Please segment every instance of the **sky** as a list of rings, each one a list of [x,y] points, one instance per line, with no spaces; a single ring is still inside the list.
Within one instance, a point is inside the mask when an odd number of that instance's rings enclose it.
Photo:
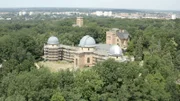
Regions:
[[[180,0],[0,0],[0,8],[4,8],[25,7],[71,7],[88,8],[110,8],[127,9],[143,9],[160,10],[176,10],[180,11]]]

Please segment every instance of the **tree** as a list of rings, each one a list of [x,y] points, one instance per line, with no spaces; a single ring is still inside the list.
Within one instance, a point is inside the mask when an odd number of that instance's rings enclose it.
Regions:
[[[58,82],[56,76],[56,75],[51,74],[50,71],[43,69],[39,70],[34,70],[30,72],[22,72],[22,73],[17,75],[17,74],[14,73],[10,74],[2,79],[1,87],[4,89],[0,90],[0,94],[2,91],[2,96],[4,95],[6,97],[15,96],[17,94],[22,95],[26,100],[31,101],[45,101],[50,100],[51,96],[53,95],[54,91],[58,86]]]
[[[86,70],[88,71],[77,72],[77,73],[74,84],[73,86],[78,88],[79,89],[74,89],[75,92],[80,94],[82,96],[79,98],[86,100],[96,101],[99,100],[99,96],[101,96],[97,93],[100,92],[102,90],[103,82],[99,75],[94,71],[92,70]]]
[[[18,95],[9,96],[9,97],[4,100],[6,101],[26,101],[24,97],[23,96],[18,94]]]
[[[18,64],[18,61],[14,59],[10,59],[10,60],[3,62],[2,67],[2,74],[5,75],[8,73],[12,73],[14,71],[18,69],[16,68]]]
[[[53,95],[51,99],[51,101],[66,101],[60,92],[58,92],[54,94]]]
[[[169,92],[167,92],[165,86],[166,88],[166,82],[165,80],[160,73],[156,72],[158,73],[153,74],[149,74],[146,76],[144,85],[142,90],[143,94],[142,98],[146,100],[152,100],[150,101],[154,100],[157,101],[161,100],[164,101],[169,101],[171,97]]]
[[[180,70],[180,52],[179,50],[176,54],[176,56],[173,62],[174,62],[175,68],[179,70]]]
[[[143,38],[142,34],[143,36],[142,32],[138,32],[139,34],[137,38],[136,39],[136,43],[134,49],[135,47],[134,52],[135,60],[139,61],[143,60]]]

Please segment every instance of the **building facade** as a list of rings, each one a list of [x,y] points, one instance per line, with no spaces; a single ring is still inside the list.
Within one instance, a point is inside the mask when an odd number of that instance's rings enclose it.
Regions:
[[[82,27],[84,22],[83,19],[83,17],[77,17],[76,21],[76,25],[80,27]]]
[[[127,49],[128,45],[129,38],[129,34],[126,30],[122,30],[117,28],[114,28],[106,32],[106,44],[110,44],[111,45],[115,44],[119,46],[123,49]]]
[[[114,38],[117,38],[117,35],[116,37],[112,37],[114,35],[110,35],[113,33],[108,33],[108,32],[105,34],[109,34],[105,36],[110,36],[113,38],[112,40],[108,40],[107,38],[106,43],[109,43],[107,44],[96,44],[96,42],[94,38],[88,35],[84,36],[80,41],[78,46],[70,46],[59,44],[59,41],[57,37],[53,36],[51,36],[48,40],[47,44],[44,45],[44,56],[45,60],[50,61],[55,61],[62,60],[74,63],[74,66],[75,68],[88,67],[94,66],[97,62],[103,61],[108,59],[111,58],[116,59],[114,60],[121,62],[128,61],[132,61],[134,60],[126,56],[124,56],[122,46],[124,47],[128,45],[123,46],[124,44],[123,43],[121,47],[120,45],[122,44],[117,44],[118,43],[113,41]],[[117,43],[116,44],[112,44],[115,43]]]
[[[59,47],[59,41],[57,37],[53,36],[49,38],[47,42],[48,43],[44,45],[44,56],[45,60],[51,61],[55,61],[62,60],[62,47]]]
[[[77,17],[76,20],[76,24],[71,25],[74,27],[83,27],[84,24],[83,17]]]
[[[69,62],[73,62],[74,59],[74,55],[77,50],[77,47],[70,46],[59,44],[59,41],[57,37],[53,36],[52,36],[48,39],[47,44],[44,44],[44,59],[48,61],[53,61],[64,60]]]

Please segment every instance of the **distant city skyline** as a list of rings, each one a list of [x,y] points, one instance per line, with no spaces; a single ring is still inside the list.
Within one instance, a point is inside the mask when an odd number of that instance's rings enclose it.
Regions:
[[[64,1],[58,0],[1,0],[0,7],[1,8],[13,8],[30,7],[65,7],[90,8],[109,8],[126,9],[142,9],[159,10],[176,10],[180,11],[180,5],[179,7],[180,1],[180,0],[62,0]]]

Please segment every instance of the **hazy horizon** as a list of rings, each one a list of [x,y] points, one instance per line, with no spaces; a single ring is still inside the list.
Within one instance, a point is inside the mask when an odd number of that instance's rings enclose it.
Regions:
[[[4,0],[6,1],[1,1],[0,6],[0,8],[27,8],[50,7],[67,8],[104,8],[121,9],[137,9],[154,10],[173,10],[180,11],[180,6],[177,4],[180,4],[180,0],[97,0],[87,0],[89,1],[81,0],[75,0],[77,1],[71,0],[62,1],[56,0],[37,0],[39,1],[33,0],[13,0],[15,1],[9,0]]]

